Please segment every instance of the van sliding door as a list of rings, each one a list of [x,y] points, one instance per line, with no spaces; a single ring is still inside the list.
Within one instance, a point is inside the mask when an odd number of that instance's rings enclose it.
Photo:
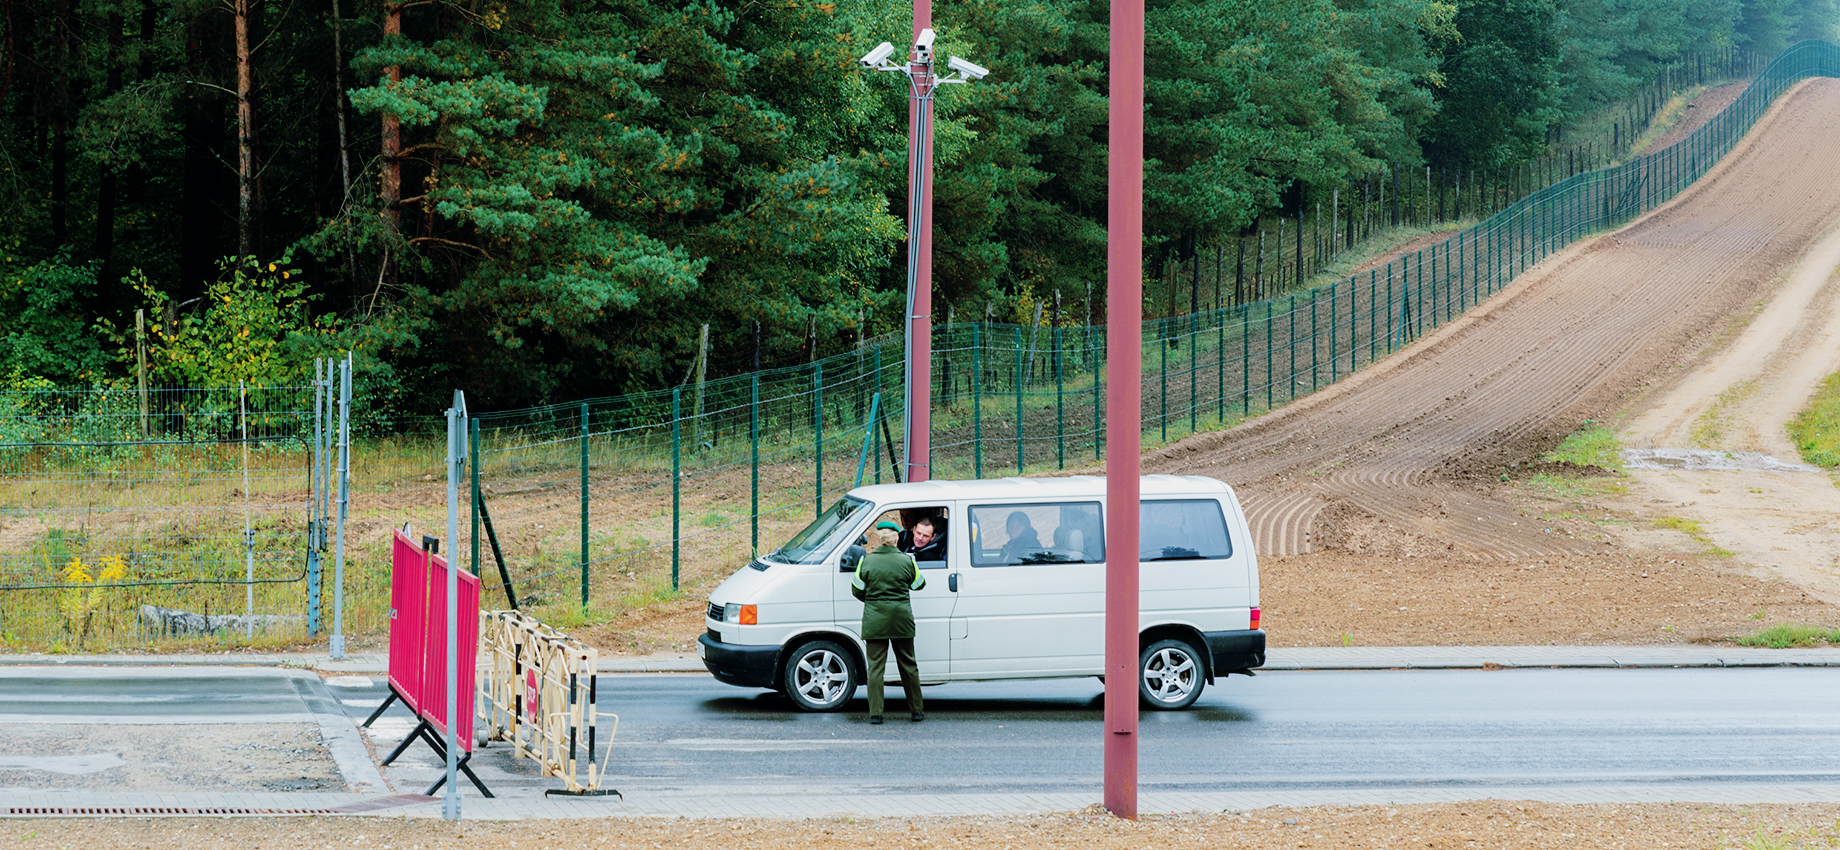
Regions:
[[[969,568],[959,570],[959,593],[952,620],[951,665],[953,679],[1080,675],[1097,675],[1103,667],[1103,527],[1099,501],[970,505],[964,518],[969,546]]]

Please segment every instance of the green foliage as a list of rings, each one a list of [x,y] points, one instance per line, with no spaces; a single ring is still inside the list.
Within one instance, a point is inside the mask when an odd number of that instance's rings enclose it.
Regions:
[[[70,384],[99,380],[110,359],[101,334],[84,319],[95,292],[95,264],[72,264],[59,257],[20,267],[17,244],[4,248],[5,262],[0,265],[0,323],[5,327],[0,336],[0,374],[46,379],[51,383]]]
[[[1840,645],[1840,629],[1817,626],[1790,624],[1775,624],[1749,635],[1741,636],[1734,639],[1739,645],[1780,649],[1795,647],[1813,647],[1820,643]]]
[[[701,321],[736,331],[757,321],[777,327],[854,323],[868,273],[885,265],[900,228],[861,180],[862,158],[842,154],[851,100],[843,71],[853,63],[828,6],[733,10],[711,3],[681,7],[644,3],[566,11],[541,0],[500,6],[490,25],[449,28],[425,45],[401,40],[362,52],[356,63],[374,78],[385,65],[402,67],[401,84],[384,79],[351,95],[358,111],[400,115],[408,138],[432,164],[404,192],[415,196],[401,233],[371,233],[418,272],[391,318],[415,332],[395,346],[400,351],[450,333],[472,341],[440,352],[450,362],[476,376],[501,376],[474,386],[484,400],[541,397],[571,381],[571,395],[632,380],[660,383],[691,348]],[[342,249],[360,236],[334,232],[318,243],[322,250]]]
[[[1147,24],[1146,141],[1146,229],[1156,236],[1218,238],[1246,226],[1259,210],[1279,206],[1281,193],[1294,185],[1330,186],[1378,169],[1385,158],[1416,160],[1411,131],[1433,111],[1430,95],[1422,86],[1439,69],[1420,29],[1435,3],[1365,2],[1346,10],[1330,0],[1290,0],[1245,5],[1185,0],[1160,5]]]
[[[303,384],[311,375],[313,357],[333,355],[337,349],[338,319],[330,315],[314,315],[311,308],[318,297],[310,294],[298,270],[281,267],[288,262],[264,264],[249,258],[222,262],[226,277],[208,286],[201,309],[179,312],[166,292],[153,286],[137,269],[128,276],[146,305],[149,377],[201,387],[235,386],[240,382],[253,387]],[[138,363],[133,328],[118,329],[105,321],[104,326],[118,347],[118,359],[131,370]]]
[[[1840,373],[1834,373],[1823,380],[1806,407],[1789,422],[1787,428],[1791,439],[1806,462],[1829,469],[1840,469]]]
[[[1443,58],[1440,70],[1445,85],[1440,112],[1426,125],[1425,149],[1434,161],[1473,167],[1494,167],[1531,158],[1543,149],[1546,131],[1560,119],[1560,45],[1556,34],[1559,9],[1556,0],[1459,0],[1455,24],[1460,37],[1440,43]]]

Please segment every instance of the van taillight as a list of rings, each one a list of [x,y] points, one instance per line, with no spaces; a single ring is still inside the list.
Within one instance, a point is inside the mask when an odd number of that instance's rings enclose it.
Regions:
[[[744,625],[757,625],[757,606],[753,605],[741,605],[739,611],[739,624]]]
[[[1261,612],[1260,608],[1254,607],[1250,609],[1250,629],[1255,630],[1261,628]]]

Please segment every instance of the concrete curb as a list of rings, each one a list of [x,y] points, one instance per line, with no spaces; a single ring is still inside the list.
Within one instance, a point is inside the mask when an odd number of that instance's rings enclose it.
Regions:
[[[1285,647],[1268,649],[1267,662],[1260,672],[1329,670],[1559,668],[1792,667],[1840,667],[1840,648],[1766,649],[1730,646],[1661,646]],[[37,666],[253,666],[309,669],[324,673],[382,674],[387,670],[387,657],[380,654],[353,655],[336,662],[321,654],[249,654],[91,655],[0,655],[0,667]],[[704,664],[692,654],[601,657],[597,671],[608,674],[705,673]]]

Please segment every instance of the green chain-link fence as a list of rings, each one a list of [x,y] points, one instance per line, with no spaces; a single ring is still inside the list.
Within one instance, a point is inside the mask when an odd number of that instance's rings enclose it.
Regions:
[[[49,390],[0,393],[0,635],[32,646],[117,646],[155,639],[309,635],[310,586],[306,563],[314,391],[312,387]]]
[[[474,565],[536,604],[655,599],[685,582],[720,576],[781,539],[858,481],[892,480],[903,412],[900,337],[870,340],[851,352],[812,363],[666,390],[473,417]],[[1526,269],[1580,238],[1621,225],[1673,197],[1729,153],[1778,95],[1798,80],[1840,71],[1840,47],[1804,41],[1767,63],[1737,100],[1676,145],[1616,165],[1559,179],[1448,238],[1332,283],[1253,303],[1145,322],[1143,442],[1155,446],[1257,415],[1320,389],[1401,348],[1487,299]],[[1094,466],[1103,456],[1104,331],[1101,327],[986,322],[936,326],[932,470],[938,478],[979,477]]]

